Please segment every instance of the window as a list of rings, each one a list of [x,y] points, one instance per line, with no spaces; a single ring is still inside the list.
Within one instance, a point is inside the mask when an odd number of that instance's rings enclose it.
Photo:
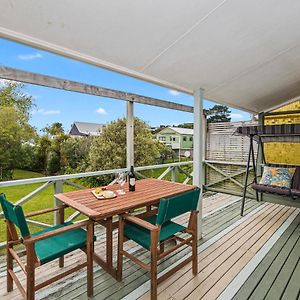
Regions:
[[[183,138],[183,141],[187,141],[187,137],[185,135]]]
[[[190,137],[190,141],[192,142],[193,141],[193,137]]]
[[[159,141],[166,141],[166,137],[164,136],[160,136],[159,139]]]

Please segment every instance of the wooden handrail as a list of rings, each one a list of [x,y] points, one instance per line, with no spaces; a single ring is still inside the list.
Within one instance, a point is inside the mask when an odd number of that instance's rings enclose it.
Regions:
[[[148,222],[135,216],[133,216],[126,214],[122,214],[121,217],[127,221],[134,223],[142,227],[151,231],[159,231],[159,227]]]
[[[31,212],[25,213],[25,217],[30,217],[39,215],[55,211],[66,208],[68,206],[64,205],[60,205],[62,206],[52,207],[54,208],[49,208],[37,211],[33,211]]]
[[[32,244],[38,241],[46,239],[63,233],[79,228],[86,226],[92,222],[93,221],[87,220],[86,221],[82,221],[74,224],[68,225],[58,229],[52,230],[54,231],[46,232],[44,233],[39,235],[30,237],[31,238],[24,239],[23,244],[26,245]]]

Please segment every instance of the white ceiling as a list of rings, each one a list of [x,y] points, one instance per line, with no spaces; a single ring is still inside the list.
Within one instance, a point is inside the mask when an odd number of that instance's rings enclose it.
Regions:
[[[8,38],[96,65],[100,66],[189,93],[201,87],[205,90],[205,98],[249,111],[258,112],[266,110],[290,99],[300,95],[300,0],[294,0],[179,0],[124,0],[120,1],[106,0],[63,0],[59,1],[47,0],[0,0],[0,36]]]

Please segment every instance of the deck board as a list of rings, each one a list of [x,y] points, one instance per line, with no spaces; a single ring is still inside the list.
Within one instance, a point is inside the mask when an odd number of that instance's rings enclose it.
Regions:
[[[229,248],[245,234],[247,230],[251,229],[251,223],[253,223],[253,220],[248,220],[250,221],[244,223],[243,226],[246,229],[243,231],[238,231],[238,229],[233,230],[230,235],[225,236],[216,243],[215,243],[209,248],[200,254],[198,258],[199,268],[200,272],[212,264],[218,264],[217,259]],[[191,280],[195,281],[190,271],[190,266],[186,266],[186,267],[179,271],[176,277],[176,274],[168,279],[164,282],[158,287],[158,291],[161,292],[161,297],[167,297],[168,292],[175,292],[181,288],[181,286],[186,285],[186,284],[192,286]],[[262,216],[268,214],[270,210],[268,209],[262,212]],[[177,279],[180,279],[180,284],[182,285],[177,284]],[[192,290],[187,289],[187,293]],[[145,300],[148,297],[144,297]],[[257,222],[260,220],[258,218]]]
[[[203,200],[203,212],[206,216],[203,220],[203,237],[199,242],[199,249],[198,262],[199,274],[194,277],[191,271],[191,266],[187,265],[158,286],[159,299],[216,299],[270,238],[296,209],[274,204],[266,204],[250,200],[246,202],[245,217],[240,217],[240,206],[239,197],[227,195],[216,194]],[[284,299],[297,299],[299,295],[299,277],[300,269],[299,256],[300,216],[297,217],[282,235],[252,274],[245,282],[235,296],[235,300],[247,299],[261,292],[261,287],[267,287],[262,296],[275,299],[277,290]],[[123,274],[123,281],[119,283],[98,266],[94,265],[94,299],[121,299],[127,295],[129,299],[139,298],[143,300],[149,299],[149,273],[143,270],[127,259],[124,259]],[[57,299],[67,300],[72,299],[87,299],[86,292],[86,281],[85,270],[71,275],[65,279],[37,292],[36,299],[52,300]],[[191,253],[189,247],[184,247],[179,251],[168,256],[159,263],[158,270],[159,274]],[[5,291],[5,281],[4,262],[0,263],[0,298],[4,300],[20,299],[20,294],[16,289],[8,295]],[[128,242],[124,245],[147,264],[150,260],[149,253],[132,242]],[[37,274],[38,280],[58,272],[57,261],[41,267]],[[97,252],[105,253],[105,232],[101,226],[97,226],[97,234],[98,240],[95,247]],[[85,255],[76,252],[66,256],[66,268],[71,267],[85,259]],[[187,223],[187,215],[183,215],[176,220],[183,225]],[[270,272],[272,280],[265,282],[264,274]],[[115,243],[117,238],[116,232],[113,236]],[[132,298],[128,295],[140,295]],[[282,267],[277,267],[280,261]]]
[[[299,277],[295,277],[299,271],[299,256],[300,250],[299,246],[300,228],[300,216],[299,214],[289,227],[279,239],[268,254],[266,256],[244,284],[235,296],[233,300],[252,299],[263,299],[266,297],[270,299],[278,299],[283,295],[285,295],[286,299],[297,299],[299,292]],[[295,282],[296,278],[298,282]]]
[[[298,236],[297,242],[291,250],[287,258],[278,275],[272,285],[265,299],[271,300],[272,299],[280,299],[284,292],[297,265],[299,259],[300,249],[300,240]],[[300,286],[300,281],[299,284]]]
[[[300,275],[300,260],[298,259],[297,265],[295,269],[285,290],[282,296],[282,300],[286,300],[299,299],[300,297],[299,281]]]
[[[285,208],[275,207],[271,213],[268,206],[255,223],[256,215],[250,219],[250,224],[252,223],[253,227],[242,224],[223,238],[207,249],[199,255],[199,264],[198,262],[199,274],[193,278],[190,265],[185,268],[187,272],[169,287],[164,286],[159,295],[163,299],[199,299],[203,297],[210,299],[215,299],[226,286],[233,276],[227,276],[232,267],[241,259],[243,266],[252,255],[246,255],[255,252],[255,249],[251,249],[252,245],[259,247],[268,237],[272,232],[272,225],[274,230],[279,227],[282,222],[286,219],[288,209]],[[236,273],[243,267],[239,266],[235,270]],[[262,236],[264,241],[259,241]],[[241,228],[244,231],[240,232]]]

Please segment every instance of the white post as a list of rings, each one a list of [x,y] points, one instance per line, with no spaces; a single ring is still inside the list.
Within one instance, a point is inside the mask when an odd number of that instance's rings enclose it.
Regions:
[[[63,191],[63,182],[60,180],[54,182],[54,194],[62,193]],[[58,225],[59,223],[59,211],[55,211],[54,214],[54,225]],[[54,207],[58,206],[62,204],[60,200],[59,200],[54,197]]]
[[[127,132],[126,140],[127,148],[127,165],[128,171],[132,165],[133,167],[134,165],[134,115],[133,108],[134,104],[133,101],[128,101],[127,104],[127,124],[126,128]]]
[[[202,171],[203,149],[203,123],[201,118],[203,117],[203,99],[204,89],[199,89],[194,92],[194,133],[193,156],[193,184],[201,188],[201,192],[198,207],[199,212],[198,219],[198,239],[202,238]]]

